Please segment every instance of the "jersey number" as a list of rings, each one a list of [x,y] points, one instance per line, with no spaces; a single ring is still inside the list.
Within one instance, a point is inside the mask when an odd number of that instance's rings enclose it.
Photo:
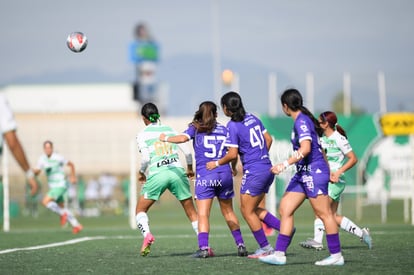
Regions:
[[[204,139],[204,147],[209,150],[204,153],[205,157],[210,158],[220,158],[222,155],[226,138],[225,136],[205,136]],[[220,143],[220,147],[217,153],[217,149],[216,144]]]
[[[263,148],[265,143],[264,138],[259,125],[255,125],[257,126],[250,128],[250,142],[252,147],[260,146],[258,147],[261,149]]]

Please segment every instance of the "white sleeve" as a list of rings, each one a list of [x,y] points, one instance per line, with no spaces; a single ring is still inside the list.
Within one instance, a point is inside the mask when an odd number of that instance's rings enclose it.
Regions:
[[[143,138],[141,133],[136,136],[136,140],[139,152],[141,153],[141,166],[140,171],[144,173],[146,170],[149,164],[150,160],[150,153],[148,148]]]
[[[337,144],[342,153],[345,155],[352,151],[352,148],[349,142],[345,136],[340,135],[338,139],[337,140]]]
[[[179,148],[183,153],[185,156],[187,165],[192,165],[193,163],[192,155],[188,142],[183,143],[177,144]]]

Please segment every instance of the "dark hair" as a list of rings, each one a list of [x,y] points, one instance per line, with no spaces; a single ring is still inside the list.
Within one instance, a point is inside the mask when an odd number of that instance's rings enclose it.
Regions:
[[[43,142],[43,147],[45,147],[48,143],[52,148],[53,146],[53,142],[49,140],[47,140]]]
[[[345,130],[336,122],[338,121],[337,117],[335,113],[331,111],[328,111],[321,113],[319,117],[320,118],[322,122],[328,122],[329,127],[333,129],[335,129],[342,135],[347,138],[347,136]]]
[[[226,106],[227,110],[231,113],[231,120],[234,121],[238,122],[243,121],[244,118],[246,114],[246,112],[243,105],[242,100],[239,94],[233,91],[231,91],[223,95],[221,99],[221,103],[222,107]]]
[[[299,110],[306,115],[313,121],[314,125],[316,131],[319,136],[322,136],[323,132],[323,130],[320,126],[318,121],[310,111],[304,106],[303,105],[303,100],[302,96],[298,90],[294,89],[291,88],[284,91],[281,97],[281,103],[282,105],[286,104],[292,111],[297,111]]]
[[[211,133],[215,127],[216,126],[217,106],[214,102],[208,101],[204,101],[199,105],[199,109],[195,112],[193,120],[193,121],[190,123],[194,125],[198,132],[204,132]]]
[[[152,103],[147,103],[143,105],[141,111],[141,115],[145,117],[147,119],[152,123],[154,123],[158,121],[160,117],[158,109],[156,105]]]

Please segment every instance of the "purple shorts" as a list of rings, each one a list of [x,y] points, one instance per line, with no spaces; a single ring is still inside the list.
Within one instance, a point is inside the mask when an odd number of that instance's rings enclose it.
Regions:
[[[195,181],[194,179],[195,198],[200,200],[207,199],[211,199],[217,197],[220,199],[230,199],[234,197],[233,182],[233,178],[231,172],[222,172],[214,173],[216,172],[211,172],[207,174],[202,176],[197,174]]]
[[[274,175],[270,171],[271,166],[261,170],[257,170],[253,172],[249,170],[244,171],[244,173],[241,184],[240,191],[241,194],[250,194],[251,196],[255,196],[260,195],[264,193],[268,193],[270,187],[274,180]]]
[[[303,193],[309,198],[314,198],[321,194],[328,195],[328,188],[330,177],[329,170],[325,171],[318,169],[317,168],[317,172],[313,171],[303,172],[297,172],[291,180],[286,188],[286,192],[296,192]]]

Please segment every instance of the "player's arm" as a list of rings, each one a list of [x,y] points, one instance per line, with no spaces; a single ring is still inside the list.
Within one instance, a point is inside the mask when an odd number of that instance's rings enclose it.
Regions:
[[[269,134],[266,130],[263,134],[266,144],[267,150],[269,151],[272,144],[273,140],[270,134]]]
[[[350,169],[356,164],[358,160],[354,152],[352,150],[345,155],[347,159],[347,160],[342,167],[341,167],[336,171],[331,174],[330,180],[333,182],[338,182],[341,175]]]
[[[138,173],[138,181],[143,184],[146,180],[146,176],[145,173],[149,165],[150,161],[150,155],[149,151],[147,147],[144,147],[140,149],[141,155],[141,167]]]
[[[232,161],[237,160],[238,154],[238,147],[228,147],[228,150],[226,155],[220,159],[216,161],[211,161],[206,164],[206,168],[209,170],[212,170],[221,165],[227,164]]]
[[[298,150],[294,151],[292,155],[286,159],[283,163],[279,163],[274,166],[271,168],[271,172],[275,174],[279,174],[291,165],[296,163],[298,162],[307,156],[311,151],[311,139],[302,139],[300,142],[300,146]]]
[[[174,143],[178,144],[180,143],[184,143],[190,140],[190,138],[188,135],[182,134],[177,135],[173,136],[168,136],[164,133],[162,133],[161,135],[160,133],[159,140],[161,141]]]
[[[76,182],[76,175],[75,166],[73,162],[69,161],[68,160],[67,165],[70,169],[70,182],[73,184],[77,183]]]
[[[35,176],[33,170],[31,169],[22,146],[18,138],[15,130],[11,130],[11,131],[6,132],[2,135],[7,144],[16,161],[17,161],[19,165],[26,174],[26,177],[31,188],[31,194],[33,195],[37,193],[38,187],[34,177]]]

